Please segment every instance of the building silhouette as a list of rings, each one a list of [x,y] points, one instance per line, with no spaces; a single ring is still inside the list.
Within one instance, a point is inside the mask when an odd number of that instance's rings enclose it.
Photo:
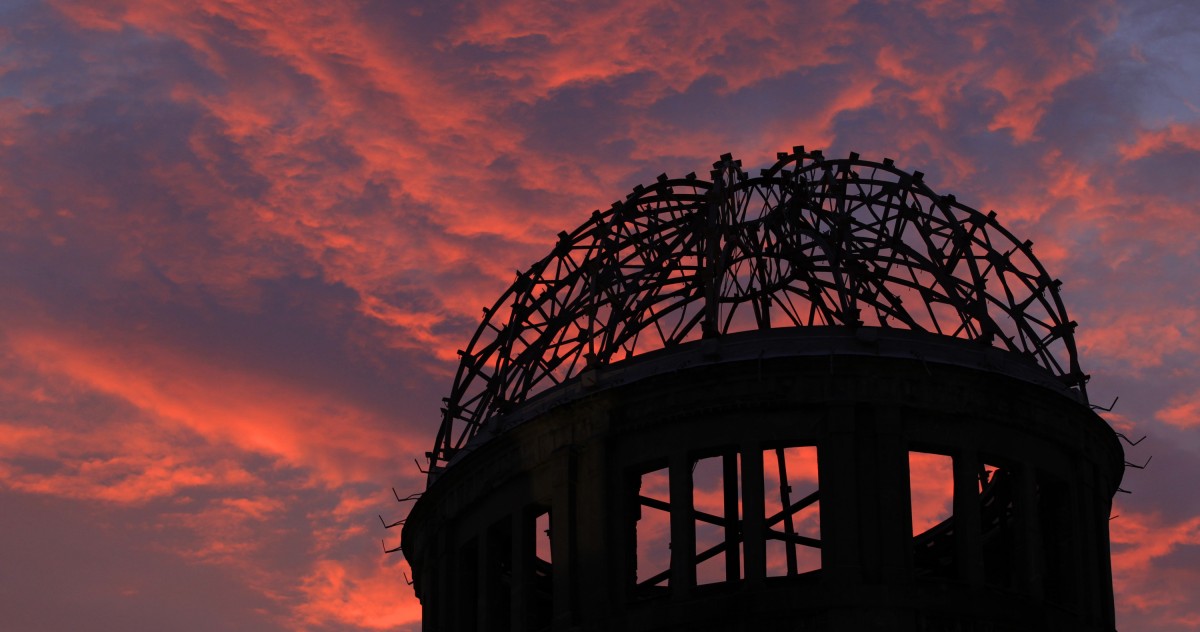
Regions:
[[[1124,454],[1113,430],[1089,407],[1070,322],[1053,279],[1022,242],[986,215],[930,190],[919,172],[901,172],[890,160],[832,159],[798,146],[755,176],[726,154],[708,178],[663,176],[567,233],[490,307],[462,357],[429,460],[428,486],[409,512],[401,540],[428,631],[651,630],[1114,630],[1108,529],[1111,501],[1123,474]]]

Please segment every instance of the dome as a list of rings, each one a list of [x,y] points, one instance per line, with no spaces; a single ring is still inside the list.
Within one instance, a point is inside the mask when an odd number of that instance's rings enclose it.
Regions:
[[[1019,241],[997,222],[995,212],[985,214],[929,189],[920,171],[903,172],[889,159],[873,163],[854,154],[835,160],[798,146],[752,177],[728,153],[715,163],[709,179],[659,176],[653,184],[638,187],[606,211],[596,211],[576,230],[561,233],[553,251],[520,274],[486,314],[462,356],[429,462],[435,475],[493,419],[508,413],[541,392],[579,377],[588,370],[621,362],[643,354],[746,331],[820,327],[904,329],[975,341],[1004,351],[1048,373],[1086,403],[1085,376],[1079,367],[1073,331],[1058,292],[1060,282],[1051,278],[1032,253],[1030,241]]]

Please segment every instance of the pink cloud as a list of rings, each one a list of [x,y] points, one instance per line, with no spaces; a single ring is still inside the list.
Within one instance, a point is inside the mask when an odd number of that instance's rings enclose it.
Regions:
[[[1121,511],[1119,518],[1110,521],[1110,531],[1113,548],[1112,558],[1114,586],[1122,611],[1122,618],[1138,618],[1150,625],[1161,628],[1170,625],[1190,628],[1195,622],[1193,586],[1200,580],[1200,571],[1193,567],[1162,564],[1183,547],[1200,547],[1200,515],[1179,522],[1169,523],[1156,514],[1145,514]]]
[[[214,124],[192,131],[188,145],[200,163],[160,163],[144,175],[161,185],[171,201],[204,212],[221,247],[217,252],[181,236],[145,231],[132,235],[139,242],[166,242],[172,251],[152,253],[164,277],[181,286],[204,288],[229,304],[253,310],[258,299],[254,281],[295,273],[347,285],[363,297],[362,314],[408,335],[390,337],[396,345],[453,353],[453,343],[431,337],[430,328],[451,315],[476,312],[493,293],[461,287],[443,292],[437,284],[430,286],[442,303],[417,310],[384,298],[400,279],[440,273],[448,268],[475,266],[461,236],[491,233],[524,243],[531,226],[527,212],[476,193],[486,180],[468,188],[447,181],[441,164],[477,167],[478,157],[516,154],[520,137],[508,126],[495,126],[485,95],[466,94],[420,60],[383,44],[384,35],[346,12],[224,3],[168,8],[131,2],[111,4],[102,9],[67,4],[59,7],[82,27],[112,30],[121,25],[185,41],[233,88],[217,94],[180,81],[170,93],[176,103],[198,106]],[[260,197],[247,199],[226,175],[231,156],[240,161],[267,186]],[[559,161],[526,157],[516,171],[524,185],[541,189],[547,169]],[[351,216],[343,208],[376,190],[384,192],[379,211]],[[442,209],[417,230],[396,211],[407,206]],[[251,76],[240,68],[234,54],[259,55],[273,72]],[[230,46],[224,39],[233,33],[214,26],[218,17],[253,42],[253,52]],[[303,259],[282,260],[272,257],[277,242],[298,246]],[[127,274],[145,275],[140,246],[125,257]],[[480,267],[504,280],[522,259]],[[327,148],[341,146],[351,159],[332,168]],[[575,189],[596,186],[575,172]],[[562,228],[554,223],[544,229],[546,236]],[[440,140],[472,137],[472,144]],[[116,208],[120,201],[110,197],[103,206]],[[78,200],[79,207],[95,206],[95,201]]]
[[[1139,310],[1113,309],[1108,311],[1092,313],[1087,325],[1079,330],[1077,338],[1082,354],[1094,361],[1103,360],[1131,371],[1140,371],[1161,366],[1171,354],[1194,354],[1200,350],[1197,334],[1200,330],[1200,310],[1171,306],[1153,310]]]
[[[1155,419],[1179,428],[1186,430],[1200,425],[1200,392],[1195,392],[1188,394],[1181,394],[1171,399],[1168,405],[1155,413]]]
[[[248,583],[264,593],[271,593],[282,585],[263,563],[264,549],[277,538],[286,536],[286,532],[279,523],[286,511],[285,501],[280,497],[260,495],[239,497],[233,492],[230,497],[224,497],[198,507],[181,506],[179,511],[168,511],[156,515],[156,529],[187,533],[185,547],[172,547],[171,551],[192,562],[221,565],[238,569]]]
[[[1159,129],[1142,129],[1137,131],[1134,139],[1119,146],[1118,151],[1123,161],[1138,160],[1149,156],[1167,151],[1178,151],[1193,152],[1200,151],[1200,127],[1190,123],[1173,123]]]
[[[353,626],[358,629],[417,629],[420,618],[420,604],[410,590],[405,590],[397,580],[405,574],[412,576],[405,562],[382,557],[377,563],[349,565],[341,561],[329,559],[318,561],[311,572],[302,579],[300,587],[305,600],[296,610],[295,624],[303,629],[309,626]]]
[[[201,358],[133,338],[100,340],[85,338],[61,331],[32,331],[10,334],[15,355],[51,379],[70,379],[81,388],[118,398],[136,409],[165,434],[182,430],[193,433],[210,445],[221,445],[278,459],[287,466],[312,468],[321,484],[333,485],[387,476],[397,455],[416,452],[423,441],[390,431],[385,420],[332,394],[231,367],[208,364]],[[171,469],[169,460],[142,472],[138,478],[152,489],[154,483],[174,480],[189,484],[220,480],[216,472]],[[125,461],[121,444],[108,442],[107,447],[119,453],[111,460],[86,466],[100,471],[137,465]],[[133,451],[131,459],[158,459],[162,457]],[[136,443],[129,448],[146,448]]]
[[[832,1],[804,7],[771,1],[753,11],[735,10],[717,4],[685,9],[666,2],[628,2],[585,8],[545,5],[520,1],[493,3],[456,34],[456,41],[484,46],[508,54],[487,69],[523,88],[517,98],[543,98],[553,91],[572,84],[607,81],[641,72],[655,75],[657,87],[647,95],[628,95],[633,102],[658,98],[666,89],[681,93],[700,77],[711,74],[723,78],[728,90],[735,91],[795,69],[817,66],[838,59],[832,48],[852,41],[851,22],[842,19],[851,5]],[[806,18],[816,12],[825,19],[818,23]]]

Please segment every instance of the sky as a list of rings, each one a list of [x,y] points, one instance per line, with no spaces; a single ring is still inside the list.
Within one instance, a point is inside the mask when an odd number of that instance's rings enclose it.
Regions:
[[[1126,455],[1148,469],[1129,469],[1110,524],[1119,629],[1175,632],[1200,628],[1200,253],[1200,13],[1192,3],[1163,1],[661,2],[196,0],[0,0],[0,605],[8,630],[416,630],[420,614],[401,554],[383,555],[400,537],[378,521],[404,516],[389,488],[409,493],[425,485],[414,463],[431,447],[459,349],[514,274],[548,252],[557,237],[658,174],[704,173],[726,151],[757,168],[795,144],[921,170],[932,189],[986,212],[1023,239],[1063,286],[1094,403],[1120,402],[1106,419],[1129,437],[1148,437]]]

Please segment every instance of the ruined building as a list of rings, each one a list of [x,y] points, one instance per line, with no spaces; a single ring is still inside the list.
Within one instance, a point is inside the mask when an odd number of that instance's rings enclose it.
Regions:
[[[1072,330],[1055,281],[1024,242],[987,215],[930,190],[919,172],[902,172],[891,160],[833,159],[798,147],[755,176],[724,155],[707,179],[661,177],[566,233],[498,299],[463,352],[429,461],[428,487],[412,507],[401,537],[428,632],[735,630],[1114,630],[1114,615],[1107,521],[1125,462],[1116,434],[1089,406]]]

